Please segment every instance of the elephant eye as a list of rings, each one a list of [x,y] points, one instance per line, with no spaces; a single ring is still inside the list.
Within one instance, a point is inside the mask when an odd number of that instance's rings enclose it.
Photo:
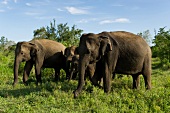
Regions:
[[[21,53],[22,56],[24,54],[22,50]]]

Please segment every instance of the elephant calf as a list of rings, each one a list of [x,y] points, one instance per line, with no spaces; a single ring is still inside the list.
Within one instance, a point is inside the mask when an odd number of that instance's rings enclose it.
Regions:
[[[66,66],[69,70],[70,68],[70,64],[71,66],[72,59],[74,55],[78,55],[78,47],[76,46],[70,46],[72,47],[67,47],[64,52],[64,54],[66,58]],[[70,71],[67,75],[66,73],[66,78],[69,79],[76,78],[76,73],[71,73],[73,74],[71,78],[70,75],[71,77],[70,73],[71,75]]]
[[[62,67],[66,72],[67,74],[68,70],[65,65],[66,59],[64,55],[64,51],[66,47],[62,44],[58,42],[46,39],[40,39],[38,40],[32,40],[28,42],[18,42],[16,46],[15,52],[14,71],[14,81],[13,85],[15,85],[18,81],[18,71],[20,62],[26,61],[26,63],[24,67],[23,80],[24,83],[26,83],[27,79],[34,64],[35,66],[35,70],[37,82],[36,81],[37,86],[39,82],[42,83],[41,78],[41,69],[42,67],[49,68],[54,68],[55,72],[55,79],[58,80],[59,80],[60,70]]]
[[[76,75],[78,74],[78,65],[79,59],[79,55],[74,55],[72,58],[72,60],[70,66],[70,73],[69,80],[71,80],[74,73],[75,76]]]
[[[90,81],[91,79],[92,84],[101,88],[101,87],[99,83],[101,83],[102,77],[100,71],[100,67],[101,67],[99,63],[97,63],[97,67],[96,68],[96,64],[89,64],[86,69],[85,71],[85,75],[84,79],[86,79],[86,77],[89,77]],[[69,80],[71,80],[73,75],[74,73],[74,75],[78,75],[79,63],[79,55],[74,55],[72,58],[71,64],[70,67],[70,76]]]

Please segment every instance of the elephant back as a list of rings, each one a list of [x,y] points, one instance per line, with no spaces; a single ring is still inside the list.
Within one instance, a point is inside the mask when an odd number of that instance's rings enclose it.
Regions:
[[[41,50],[45,52],[51,52],[48,54],[52,53],[51,54],[58,52],[62,52],[64,55],[64,51],[66,47],[61,43],[60,43],[56,41],[45,39],[40,39],[36,40],[30,41],[36,44],[39,48]]]

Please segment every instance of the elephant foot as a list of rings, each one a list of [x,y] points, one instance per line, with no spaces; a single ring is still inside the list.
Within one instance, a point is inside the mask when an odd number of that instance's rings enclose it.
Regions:
[[[28,86],[28,82],[24,82],[24,85],[27,86]]]
[[[14,80],[13,85],[12,83],[13,87],[15,87],[15,86],[18,82],[18,80]]]
[[[104,88],[100,85],[96,86],[99,87],[101,89],[102,89]]]
[[[77,98],[79,94],[76,89],[74,92],[73,90],[74,95],[74,98]]]
[[[11,85],[13,85],[14,88],[16,84],[15,82]]]

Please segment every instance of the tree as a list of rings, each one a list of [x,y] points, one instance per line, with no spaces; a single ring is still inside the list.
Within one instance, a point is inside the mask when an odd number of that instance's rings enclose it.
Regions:
[[[164,28],[160,28],[158,32],[155,36],[155,37],[154,41],[153,41],[155,45],[152,50],[155,55],[156,53],[156,56],[160,58],[161,62],[162,63],[166,63],[168,62],[169,64],[170,60],[170,47],[169,49],[170,45],[170,30],[165,31],[165,26]]]
[[[44,39],[48,38],[46,29],[44,28],[46,27],[41,27],[41,28],[33,31],[34,35],[34,39],[39,39],[43,38]]]
[[[149,30],[148,30],[141,32],[136,35],[138,35],[144,38],[147,43],[151,46],[152,44],[152,37]]]
[[[8,41],[8,39],[3,36],[2,36],[0,40],[0,43],[1,47],[4,47],[5,45]]]
[[[64,24],[59,24],[57,27],[57,38],[59,42],[63,42],[64,43],[68,45],[66,46],[77,45],[78,45],[79,41],[79,37],[80,37],[83,31],[84,30],[78,29],[76,29],[76,25],[74,25],[71,27],[71,31],[70,29],[67,24],[68,23]]]
[[[47,28],[43,27],[39,28],[41,29],[34,30],[34,39],[39,39],[41,38],[54,40],[62,43],[66,46],[77,45],[78,45],[79,39],[79,38],[81,35],[83,31],[84,30],[78,29],[77,30],[76,25],[74,25],[70,28],[67,23],[63,24],[58,24],[56,29],[56,26],[55,19],[54,18],[53,22],[50,22],[50,26],[45,27]]]

